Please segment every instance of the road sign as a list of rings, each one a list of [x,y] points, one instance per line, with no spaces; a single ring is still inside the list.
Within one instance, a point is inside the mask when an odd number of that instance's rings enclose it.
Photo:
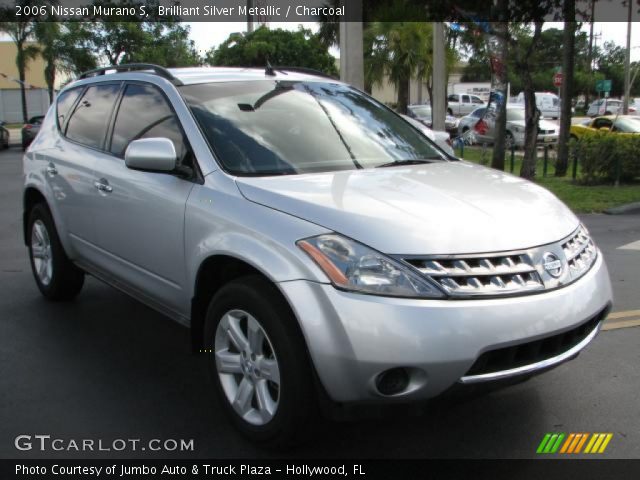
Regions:
[[[596,91],[599,92],[610,92],[612,87],[612,81],[610,80],[598,80],[596,83]]]
[[[563,81],[563,74],[561,73],[555,73],[553,76],[553,83],[555,87],[559,87],[562,85]]]

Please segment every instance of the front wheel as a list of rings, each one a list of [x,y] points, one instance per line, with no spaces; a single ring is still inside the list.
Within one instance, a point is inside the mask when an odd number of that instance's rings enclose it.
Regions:
[[[506,150],[510,150],[515,147],[515,141],[512,133],[508,131],[507,131],[505,135],[505,140],[504,145]]]
[[[69,260],[62,246],[49,210],[45,204],[37,204],[32,209],[29,215],[27,238],[31,266],[35,281],[40,291],[47,299],[55,301],[71,300],[81,291],[84,281],[84,273]]]
[[[285,448],[302,439],[315,412],[313,372],[302,336],[291,310],[275,287],[261,276],[247,276],[231,282],[219,290],[210,303],[205,321],[205,352],[211,378],[219,397],[236,427],[252,441],[274,448]]]

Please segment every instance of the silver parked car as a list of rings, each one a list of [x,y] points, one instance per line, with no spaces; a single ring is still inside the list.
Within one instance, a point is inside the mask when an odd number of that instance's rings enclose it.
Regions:
[[[618,99],[603,98],[593,101],[590,105],[587,111],[587,116],[592,117],[603,115],[608,115],[623,114],[623,101]],[[629,107],[629,113],[633,115],[637,112],[637,107],[634,102],[630,102]]]
[[[432,128],[432,113],[430,105],[422,104],[418,104],[414,105],[408,105],[407,110],[408,116],[422,123],[428,128]],[[458,118],[449,114],[446,114],[445,119],[445,130],[451,134],[455,134],[457,131],[459,122]]]
[[[449,133],[441,131],[435,131],[425,125],[421,122],[407,115],[400,115],[406,120],[419,130],[439,147],[447,154],[455,157],[455,153],[452,147],[451,140]]]
[[[71,300],[81,291],[85,275],[91,274],[190,328],[195,351],[201,353],[222,404],[239,429],[254,441],[285,446],[307,430],[320,398],[344,404],[422,401],[458,386],[529,377],[575,357],[596,335],[613,301],[605,260],[587,230],[564,204],[542,187],[501,172],[447,157],[411,125],[379,102],[339,81],[294,70],[211,68],[171,69],[145,65],[122,66],[88,72],[62,90],[24,157],[24,235],[37,288],[51,301]]]
[[[493,143],[495,135],[495,118],[492,114],[483,118],[487,109],[483,107],[475,110],[469,115],[460,119],[458,129],[460,136],[473,131],[473,139],[475,143]],[[525,139],[525,111],[523,107],[507,105],[507,110],[505,147],[510,148],[512,144],[516,147],[523,147]],[[538,132],[537,143],[542,144],[553,145],[558,143],[559,129],[557,125],[546,120],[540,119],[538,125]],[[474,126],[479,122],[482,117],[483,127],[474,129]]]

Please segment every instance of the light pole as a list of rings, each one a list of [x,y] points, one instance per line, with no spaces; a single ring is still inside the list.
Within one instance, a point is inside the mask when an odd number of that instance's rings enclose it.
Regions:
[[[626,53],[625,60],[624,92],[623,110],[623,114],[627,116],[629,108],[630,84],[630,62],[631,42],[632,14],[632,10],[633,0],[627,0],[628,6],[627,31]]]

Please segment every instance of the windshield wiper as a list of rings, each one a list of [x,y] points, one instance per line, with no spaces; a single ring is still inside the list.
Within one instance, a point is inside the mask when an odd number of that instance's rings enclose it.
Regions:
[[[417,159],[397,160],[379,165],[374,168],[382,168],[398,166],[414,165],[423,164],[427,164],[432,163],[436,161],[442,161],[441,157],[436,157],[432,158],[422,159]]]

